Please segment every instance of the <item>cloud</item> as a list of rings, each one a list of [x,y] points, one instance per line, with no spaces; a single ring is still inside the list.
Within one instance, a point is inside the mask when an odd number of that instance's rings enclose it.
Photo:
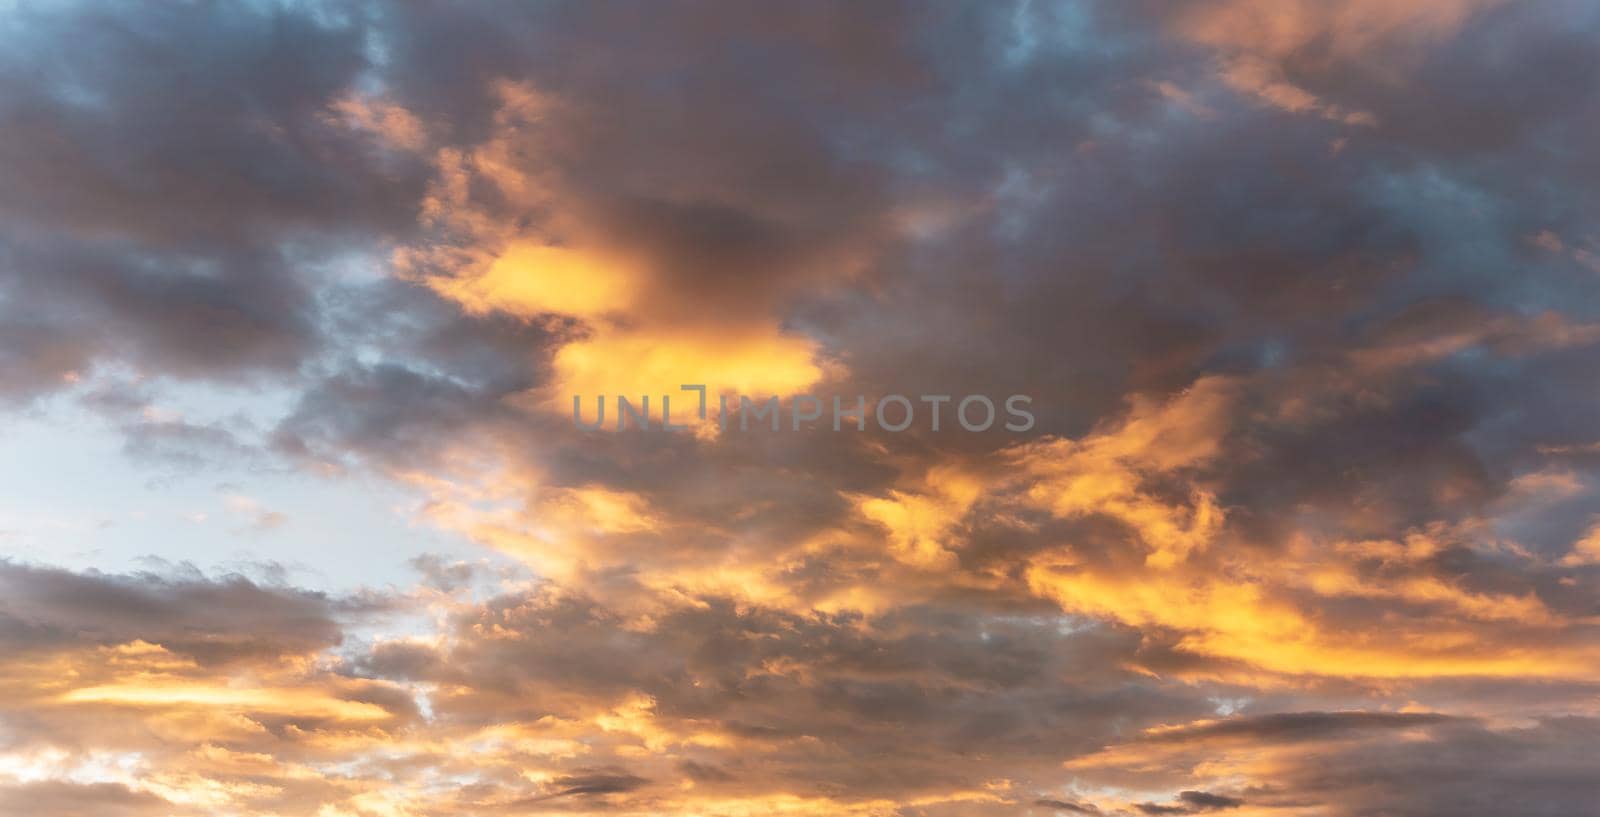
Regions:
[[[5,603],[0,606],[13,650],[48,649],[98,644],[106,646],[142,642],[186,655],[205,664],[318,651],[336,645],[342,637],[341,617],[347,612],[357,612],[361,607],[321,594],[285,587],[264,586],[237,576],[214,581],[198,576],[80,574],[53,568],[0,561],[0,585],[5,588]]]
[[[1034,805],[1059,811],[1077,814],[1100,814],[1099,809],[1093,805],[1049,798],[1043,798],[1035,801]]]
[[[48,781],[0,787],[0,805],[18,811],[37,810],[64,817],[88,817],[92,815],[106,815],[110,817],[133,817],[163,813],[169,805],[160,798],[149,793],[133,791],[122,785],[111,783],[76,784]]]
[[[407,227],[408,199],[421,191],[419,175],[384,165],[355,138],[323,120],[324,106],[341,97],[367,65],[357,28],[277,10],[171,16],[154,9],[99,10],[67,5],[50,12],[18,9],[6,15],[7,58],[0,65],[0,183],[0,259],[7,333],[27,350],[28,367],[6,379],[8,396],[24,397],[61,388],[65,375],[87,375],[91,366],[122,364],[188,377],[229,379],[294,369],[319,342],[314,296],[304,266],[331,245],[364,245]]]
[[[1137,807],[1142,813],[1153,815],[1193,814],[1232,809],[1243,805],[1244,801],[1238,798],[1225,796],[1202,791],[1186,790],[1178,794],[1177,803],[1170,805],[1151,803],[1140,803]]]
[[[1244,814],[1574,814],[1592,802],[1596,644],[1594,364],[1600,309],[1584,253],[1595,244],[1596,13],[1591,3],[1198,1],[1185,3],[910,5],[665,3],[645,13],[601,4],[363,6],[338,2],[198,10],[23,6],[0,16],[0,304],[0,402],[66,435],[93,421],[121,433],[136,468],[261,467],[264,482],[309,479],[331,494],[376,481],[430,538],[431,555],[395,551],[418,584],[375,590],[346,569],[326,592],[185,568],[135,574],[0,560],[0,811],[373,817],[526,812],[737,815]],[[1031,395],[1039,423],[1028,434],[799,430],[584,433],[570,423],[571,396],[672,396],[675,417],[690,406],[686,382],[746,393]],[[298,509],[240,489],[228,504],[242,524],[296,537]],[[250,423],[163,414],[167,403],[252,406]],[[83,566],[104,557],[48,546],[38,557]],[[517,565],[501,571],[459,549],[476,544]],[[21,514],[38,487],[19,483],[3,512]]]

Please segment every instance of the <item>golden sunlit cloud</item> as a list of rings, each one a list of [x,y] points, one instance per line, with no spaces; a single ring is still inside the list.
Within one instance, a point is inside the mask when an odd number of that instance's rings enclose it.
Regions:
[[[608,258],[597,252],[517,241],[492,260],[481,274],[429,278],[429,285],[473,313],[480,314],[499,310],[530,318],[548,314],[566,315],[586,319],[598,319],[629,309],[644,283],[638,273],[625,271],[621,260]]]
[[[93,703],[161,708],[216,708],[239,711],[338,719],[348,721],[374,721],[389,718],[390,712],[374,704],[333,698],[315,691],[291,688],[232,687],[158,680],[147,682],[86,687],[70,691],[59,698],[62,703],[77,704]]]
[[[550,406],[570,413],[574,395],[586,400],[584,421],[593,422],[593,401],[600,396],[624,396],[636,405],[647,396],[658,418],[662,395],[671,399],[674,423],[694,422],[698,407],[698,395],[681,390],[682,385],[703,385],[713,392],[708,397],[708,417],[717,416],[717,391],[752,395],[787,395],[802,392],[823,378],[829,364],[818,359],[819,345],[805,337],[786,334],[773,328],[757,326],[722,329],[706,327],[601,330],[591,337],[563,345],[555,354],[556,384],[550,388]],[[605,427],[614,428],[612,418]]]
[[[559,193],[524,158],[525,146],[550,137],[543,117],[552,103],[532,88],[510,82],[496,86],[501,103],[494,134],[471,152],[441,151],[437,159],[438,176],[424,212],[424,222],[447,226],[448,244],[403,249],[396,257],[402,274],[415,277],[471,314],[505,313],[525,319],[566,318],[582,321],[582,330],[561,340],[553,354],[554,381],[526,402],[532,407],[567,414],[574,396],[622,395],[634,399],[648,396],[659,406],[662,395],[677,395],[684,410],[694,408],[679,390],[684,384],[704,384],[711,390],[763,395],[802,392],[839,366],[823,357],[816,341],[784,330],[772,316],[662,308],[666,302],[694,303],[698,295],[662,278],[647,257],[607,245],[603,232],[576,213],[563,214],[560,231],[587,238],[571,245],[535,240],[479,205],[470,194],[473,183],[488,183],[512,201],[531,207],[547,206]]]

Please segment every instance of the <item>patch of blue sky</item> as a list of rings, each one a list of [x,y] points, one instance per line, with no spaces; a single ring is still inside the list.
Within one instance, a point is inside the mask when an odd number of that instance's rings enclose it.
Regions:
[[[323,476],[250,457],[220,457],[202,462],[152,462],[129,456],[126,433],[120,422],[82,408],[68,398],[57,398],[48,409],[10,416],[0,431],[0,556],[76,569],[92,567],[112,572],[145,569],[154,557],[173,563],[190,563],[206,573],[234,571],[252,565],[280,565],[298,585],[336,592],[362,587],[409,586],[418,578],[408,561],[425,552],[451,559],[480,559],[483,549],[426,522],[419,514],[424,498],[408,488],[374,475]],[[217,425],[230,415],[248,418],[230,427],[269,429],[271,416],[289,404],[286,394],[225,392],[192,386],[168,390],[154,404],[154,417],[170,416],[198,426]],[[247,433],[238,435],[242,445],[257,443]]]

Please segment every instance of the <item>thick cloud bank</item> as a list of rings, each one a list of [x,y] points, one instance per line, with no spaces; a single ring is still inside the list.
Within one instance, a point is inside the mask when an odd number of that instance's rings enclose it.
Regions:
[[[756,815],[1577,815],[1600,803],[1600,153],[1600,3],[1492,0],[903,3],[22,3],[0,4],[0,406],[13,417],[93,416],[123,436],[133,461],[196,473],[220,463],[329,486],[382,483],[417,498],[413,521],[482,549],[482,560],[397,551],[415,585],[371,587],[368,575],[333,575],[340,592],[307,590],[287,570],[73,569],[95,555],[0,559],[0,813],[433,817],[501,814]],[[660,399],[687,418],[695,382],[732,395],[1030,395],[1032,428],[867,430],[703,423],[665,434],[583,430],[572,424],[573,395]],[[251,534],[292,536],[296,511],[234,498]],[[193,404],[251,403],[250,418],[176,416],[160,407],[176,394]]]

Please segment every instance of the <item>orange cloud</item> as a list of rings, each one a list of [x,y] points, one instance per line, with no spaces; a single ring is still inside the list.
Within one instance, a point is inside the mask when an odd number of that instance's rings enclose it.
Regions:
[[[1370,126],[1378,123],[1371,112],[1349,109],[1322,98],[1291,79],[1291,72],[1310,76],[1330,75],[1353,67],[1393,78],[1421,61],[1421,47],[1441,41],[1457,30],[1470,16],[1505,0],[1426,0],[1396,3],[1385,0],[1344,0],[1335,3],[1318,0],[1212,0],[1188,5],[1171,17],[1170,26],[1179,36],[1215,49],[1220,56],[1218,74],[1225,84],[1266,104],[1293,113],[1309,113],[1350,125]]]
[[[95,703],[160,708],[209,708],[283,715],[295,715],[351,721],[370,721],[388,719],[391,713],[374,704],[338,699],[318,692],[291,688],[232,687],[211,684],[153,680],[151,681],[86,687],[70,691],[59,698],[62,703],[75,704]]]

